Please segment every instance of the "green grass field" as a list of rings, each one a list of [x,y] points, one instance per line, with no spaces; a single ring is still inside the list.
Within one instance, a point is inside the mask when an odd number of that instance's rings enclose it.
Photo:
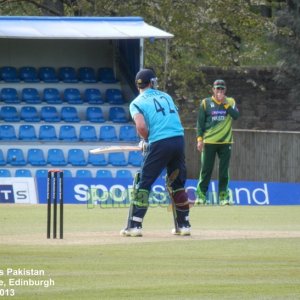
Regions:
[[[300,206],[268,207],[198,207],[191,210],[192,237],[177,237],[170,234],[172,226],[172,214],[165,208],[150,208],[144,223],[144,236],[140,238],[125,238],[119,236],[119,230],[124,227],[127,209],[121,208],[100,208],[88,209],[83,205],[65,205],[65,238],[61,240],[46,240],[46,205],[0,205],[0,299],[235,299],[300,299]],[[19,270],[42,270],[44,274],[35,275],[10,274]],[[34,286],[25,286],[13,285],[30,279],[35,281]],[[11,293],[13,289],[15,296],[2,296],[1,293]],[[46,282],[52,282],[51,286],[45,287]],[[38,286],[43,281],[44,286]]]

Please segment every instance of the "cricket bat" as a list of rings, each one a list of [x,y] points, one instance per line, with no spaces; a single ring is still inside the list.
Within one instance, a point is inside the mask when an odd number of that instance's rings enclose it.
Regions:
[[[107,153],[116,152],[133,151],[142,151],[142,149],[141,147],[137,145],[138,146],[131,146],[125,145],[123,146],[104,146],[97,148],[89,150],[90,153],[94,154]]]

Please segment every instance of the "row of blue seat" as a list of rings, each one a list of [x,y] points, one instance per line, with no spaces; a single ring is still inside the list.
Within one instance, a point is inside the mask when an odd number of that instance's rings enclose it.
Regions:
[[[73,166],[86,166],[90,164],[94,166],[104,166],[108,165],[117,166],[125,166],[129,165],[137,167],[141,166],[143,158],[141,151],[130,151],[127,158],[123,152],[108,153],[107,157],[103,154],[94,154],[88,153],[87,156],[82,149],[76,148],[72,148],[67,151],[67,159],[62,149],[56,148],[49,148],[46,154],[42,149],[36,148],[29,148],[27,154],[27,158],[24,157],[26,156],[21,148],[8,148],[6,155],[6,160],[1,149],[0,150],[0,165],[5,166],[3,165],[9,164],[13,166],[24,166],[28,164],[34,166],[44,166],[48,164],[54,166],[65,166],[69,164]]]
[[[99,178],[128,178],[133,179],[133,175],[131,171],[127,169],[117,169],[114,177],[111,171],[111,170],[104,169],[100,169],[96,171],[96,177]],[[16,169],[14,173],[14,177],[33,177],[33,172],[29,169]],[[85,178],[89,178],[93,177],[91,170],[87,169],[77,169],[74,177]],[[48,169],[37,169],[35,172],[34,176],[37,177],[47,177],[48,173]],[[0,169],[0,177],[12,177],[13,173],[10,169]],[[69,170],[63,170],[64,174],[64,177],[73,177],[71,171]]]
[[[91,104],[102,104],[106,102],[110,104],[123,104],[126,102],[124,98],[120,89],[116,88],[105,89],[104,99],[101,92],[98,88],[90,88],[86,89],[82,92],[77,88],[66,88],[61,92],[56,88],[47,88],[43,89],[41,95],[36,88],[22,88],[20,97],[15,88],[11,87],[6,87],[1,89],[0,98],[4,103],[21,103],[22,101],[29,104],[39,104],[43,102],[43,101],[50,104],[60,104],[64,102],[71,104],[81,104],[85,102]]]
[[[41,106],[40,111],[34,106],[22,106],[19,113],[15,106],[2,106],[0,112],[0,118],[6,122],[17,122],[21,121],[30,122],[38,122],[42,121],[49,122],[58,122],[62,121],[69,122],[81,122],[77,108],[73,106],[61,106],[60,113],[56,106],[45,106]],[[117,106],[109,107],[108,114],[108,121],[119,123],[125,123],[129,122],[126,111],[124,107]],[[106,121],[103,111],[101,107],[88,106],[85,112],[85,116],[84,120],[91,122],[102,123]]]
[[[55,141],[59,140],[66,141],[85,141],[89,142],[98,141],[131,141],[138,141],[139,139],[134,125],[121,125],[118,134],[116,128],[112,125],[102,125],[98,131],[94,125],[83,125],[79,127],[78,134],[74,125],[60,125],[59,129],[52,125],[41,125],[38,130],[38,135],[33,125],[21,125],[19,128],[17,137],[16,131],[14,126],[7,124],[5,125],[0,125],[0,141],[13,141],[17,140],[28,141]]]
[[[41,67],[38,69],[32,66],[28,66],[20,67],[18,71],[16,67],[10,66],[4,66],[0,68],[0,80],[7,82],[17,82],[21,81],[33,83],[43,81],[52,83],[61,81],[69,83],[75,83],[79,81],[86,83],[95,83],[99,81],[106,83],[115,83],[118,81],[115,76],[112,68],[106,67],[99,68],[96,73],[95,68],[89,67],[81,67],[77,70],[71,66],[66,66],[58,68],[57,70],[53,67],[49,66]]]

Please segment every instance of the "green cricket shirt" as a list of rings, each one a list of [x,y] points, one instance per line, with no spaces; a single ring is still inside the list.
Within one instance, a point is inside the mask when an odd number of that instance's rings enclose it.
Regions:
[[[226,104],[219,103],[213,96],[204,99],[201,101],[198,114],[197,127],[197,135],[198,139],[202,139],[204,143],[211,144],[228,144],[233,143],[232,128],[232,120],[239,118],[239,112],[236,106],[235,100],[230,97],[226,97]]]

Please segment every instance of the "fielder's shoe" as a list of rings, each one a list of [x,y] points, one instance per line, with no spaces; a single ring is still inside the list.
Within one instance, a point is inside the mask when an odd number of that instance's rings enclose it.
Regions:
[[[203,193],[197,189],[196,193],[197,197],[194,203],[194,205],[205,205],[207,201],[206,200],[206,195],[207,194]]]
[[[223,200],[220,200],[219,202],[220,206],[223,206],[230,205],[230,204],[229,200],[225,200],[227,199]]]
[[[191,227],[179,227],[177,231],[176,230],[174,227],[172,230],[172,234],[175,235],[186,236],[190,236],[191,234]]]
[[[141,237],[142,235],[142,228],[140,227],[136,227],[132,228],[126,228],[121,230],[120,233],[121,236],[130,237]]]

